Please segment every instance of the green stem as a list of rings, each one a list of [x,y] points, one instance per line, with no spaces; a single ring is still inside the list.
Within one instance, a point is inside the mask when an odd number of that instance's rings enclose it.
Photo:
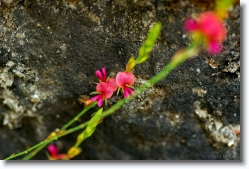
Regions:
[[[169,64],[168,64],[156,75],[150,79],[149,78],[149,82],[150,84],[154,84],[158,82],[167,76],[171,70],[172,70],[182,63],[186,61],[187,59],[192,57],[198,54],[199,50],[195,45],[192,45],[184,50],[179,52],[174,55]]]
[[[60,131],[64,130],[70,126],[70,125],[76,121],[85,113],[90,109],[95,106],[96,106],[96,104],[98,103],[94,102],[92,103],[86,107],[76,116],[70,121],[61,128]]]
[[[17,154],[13,154],[10,156],[4,159],[4,160],[8,160],[14,158],[28,153],[34,149],[44,144],[44,141],[41,142],[36,145],[32,147],[27,150],[24,151]]]
[[[32,158],[34,156],[48,144],[47,142],[47,144],[43,144],[39,147],[38,147],[24,157],[23,156],[22,160],[28,160]]]

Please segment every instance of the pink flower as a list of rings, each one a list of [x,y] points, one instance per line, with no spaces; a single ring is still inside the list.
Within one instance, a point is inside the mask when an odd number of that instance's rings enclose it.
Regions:
[[[102,105],[103,100],[105,100],[109,98],[113,95],[113,92],[117,90],[116,80],[113,78],[107,78],[106,75],[106,68],[102,68],[102,71],[98,70],[95,73],[95,75],[99,78],[100,82],[97,84],[96,88],[96,92],[92,92],[92,94],[98,94],[90,99],[92,100],[90,101],[97,101],[98,106],[101,107]]]
[[[48,149],[49,154],[51,155],[50,160],[57,160],[68,159],[67,156],[67,154],[58,154],[59,151],[57,146],[55,145],[51,145],[53,144],[49,145],[47,149]]]
[[[102,105],[103,100],[105,100],[111,97],[113,94],[115,86],[114,85],[112,82],[114,80],[112,80],[108,82],[101,82],[97,84],[96,88],[96,92],[91,93],[94,94],[98,94],[90,99],[93,101],[97,101],[99,103],[97,103],[100,108]],[[116,88],[117,90],[117,87]]]
[[[116,83],[119,88],[122,88],[124,95],[125,99],[126,98],[130,96],[130,94],[134,94],[134,91],[132,89],[132,85],[134,84],[135,80],[135,76],[130,72],[119,72],[116,77]]]
[[[220,52],[222,48],[222,47],[220,44],[225,40],[227,31],[225,27],[220,19],[215,12],[208,11],[203,13],[195,20],[191,18],[186,19],[184,26],[186,30],[187,31],[191,33],[198,33],[205,38],[206,47],[209,53],[214,54],[216,54]]]

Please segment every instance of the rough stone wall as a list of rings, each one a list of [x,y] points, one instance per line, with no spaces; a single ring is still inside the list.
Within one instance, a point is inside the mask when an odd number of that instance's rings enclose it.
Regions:
[[[147,62],[137,66],[134,73],[137,78],[136,87],[157,73],[167,64],[174,53],[188,45],[189,37],[183,30],[183,21],[186,16],[195,16],[202,12],[213,8],[211,1],[146,0],[142,1],[130,0],[85,0],[71,1],[53,0],[16,0],[9,4],[2,3],[0,7],[0,83],[1,87],[0,122],[0,159],[21,151],[41,141],[53,130],[60,127],[82,110],[84,106],[77,100],[82,95],[86,95],[95,90],[95,71],[103,67],[107,68],[108,73],[114,75],[118,72],[124,70],[129,57],[136,55],[150,28],[156,21],[161,21],[163,25],[161,35]],[[238,3],[233,9],[225,23],[228,30],[228,36],[224,44],[224,51],[217,56],[213,57],[203,52],[196,57],[187,61],[171,72],[169,76],[124,106],[114,114],[104,119],[103,123],[99,125],[94,135],[85,141],[82,145],[83,152],[74,159],[125,160],[186,160],[240,159],[240,107],[240,8]],[[64,153],[70,146],[74,144],[77,132],[55,141]],[[104,108],[107,109],[122,96],[118,96],[111,99]],[[41,151],[34,159],[46,159],[45,151]],[[90,111],[81,121],[88,120],[94,111]]]

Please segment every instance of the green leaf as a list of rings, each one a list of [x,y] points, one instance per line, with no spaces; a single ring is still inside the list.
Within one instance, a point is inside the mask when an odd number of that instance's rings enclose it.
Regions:
[[[152,50],[159,35],[161,30],[161,26],[162,27],[160,22],[159,22],[154,25],[154,26],[149,32],[145,41],[142,46],[141,46],[139,50],[137,59],[135,61],[136,65],[137,64],[144,62],[148,59],[149,55],[149,54]]]
[[[126,72],[132,72],[133,68],[134,68],[136,63],[135,62],[135,58],[132,56],[129,60],[126,66]]]
[[[91,92],[90,95],[94,95],[103,94],[100,92],[95,91],[97,92]]]
[[[102,116],[103,108],[102,108],[98,110],[89,121],[89,123],[84,131],[78,135],[77,140],[75,144],[75,147],[78,147],[85,139],[89,137],[93,134],[95,130],[97,125],[98,125],[100,120],[101,120]]]

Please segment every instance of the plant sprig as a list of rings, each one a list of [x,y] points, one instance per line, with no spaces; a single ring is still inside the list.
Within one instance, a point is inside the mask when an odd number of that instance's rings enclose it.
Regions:
[[[127,103],[135,97],[145,91],[145,90],[166,77],[172,70],[188,59],[198,54],[200,50],[200,45],[193,40],[190,46],[178,52],[174,55],[169,63],[157,74],[151,78],[145,83],[139,86],[134,92],[136,96],[131,95],[127,98],[122,99],[113,105],[108,109],[104,111],[101,107],[90,120],[79,125],[75,127],[68,129],[67,128],[81,117],[85,113],[92,107],[96,106],[96,102],[95,102],[84,108],[82,112],[81,112],[66,124],[60,129],[54,131],[43,141],[22,152],[14,154],[4,159],[9,160],[19,156],[27,154],[23,159],[27,160],[31,158],[37,154],[40,150],[53,141],[64,136],[76,131],[81,130],[85,128],[78,136],[75,145],[68,150],[68,156],[73,157],[80,153],[79,145],[87,138],[91,136],[94,132],[96,128],[99,123],[100,119],[108,116],[112,114],[117,110],[123,105]],[[162,26],[161,23],[156,23],[152,29],[149,32],[145,41],[140,48],[138,54],[138,58],[132,57],[130,58],[126,67],[126,72],[131,72],[136,65],[144,62],[148,59],[149,55],[152,50],[159,35]],[[221,7],[217,8],[222,12],[217,12],[217,14],[221,19],[227,17],[227,8],[231,6],[234,2],[234,0],[223,0],[216,6],[223,6],[221,11]]]

